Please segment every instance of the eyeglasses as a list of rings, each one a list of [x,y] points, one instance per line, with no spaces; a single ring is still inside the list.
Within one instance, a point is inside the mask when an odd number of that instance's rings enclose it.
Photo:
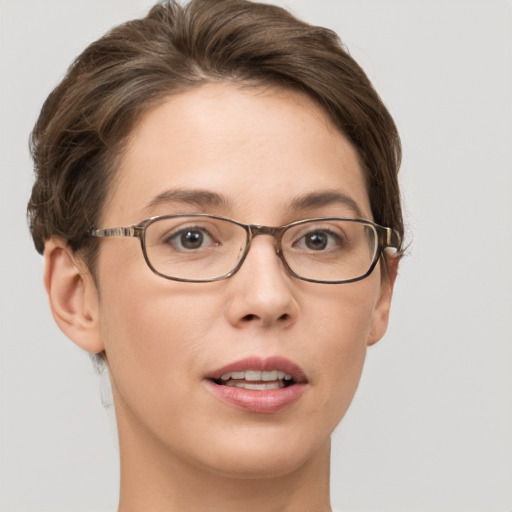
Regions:
[[[117,237],[134,237],[140,239],[142,251],[147,264],[154,273],[168,279],[187,282],[210,282],[229,278],[239,270],[249,251],[251,242],[258,235],[274,236],[276,253],[289,273],[301,280],[320,283],[347,283],[366,278],[373,270],[385,248],[399,248],[400,238],[397,232],[369,221],[360,219],[331,217],[300,220],[283,226],[275,227],[245,224],[223,217],[205,214],[153,216],[134,226],[91,230],[86,236],[98,238]]]

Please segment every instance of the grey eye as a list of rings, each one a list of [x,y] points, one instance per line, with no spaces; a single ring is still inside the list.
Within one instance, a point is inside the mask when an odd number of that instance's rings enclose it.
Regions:
[[[179,238],[181,246],[188,249],[194,249],[198,248],[203,244],[204,236],[202,232],[198,231],[194,231],[190,230],[185,233],[182,233]]]
[[[324,233],[319,232],[315,233],[312,233],[305,236],[304,239],[305,246],[309,249],[314,250],[322,250],[326,248],[328,244],[328,235]]]
[[[166,243],[180,250],[195,250],[200,249],[206,246],[216,245],[213,239],[206,230],[198,228],[186,228],[175,233],[166,240]]]

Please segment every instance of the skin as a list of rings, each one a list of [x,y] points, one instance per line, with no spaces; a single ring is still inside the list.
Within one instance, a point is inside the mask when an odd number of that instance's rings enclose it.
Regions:
[[[194,284],[166,280],[152,273],[143,259],[139,242],[134,239],[102,239],[97,268],[99,291],[84,266],[59,238],[47,242],[45,281],[54,315],[61,329],[77,344],[91,353],[105,350],[113,389],[119,433],[121,460],[121,490],[119,511],[159,510],[257,511],[329,511],[329,470],[330,434],[343,417],[356,391],[368,346],[381,339],[386,329],[397,262],[390,261],[389,278],[383,280],[378,266],[368,278],[351,284],[331,285],[304,282],[288,275],[277,257],[271,236],[255,237],[243,267],[233,277],[219,282]],[[373,218],[357,152],[315,103],[301,93],[210,84],[169,98],[141,119],[131,138],[103,214],[102,227],[129,226],[151,216],[173,213],[202,212],[226,216],[242,222],[275,226],[304,218],[326,216],[357,216],[349,205],[335,202],[302,209],[289,208],[294,199],[312,192],[337,191],[354,199],[364,219]],[[309,381],[299,401],[276,414],[254,414],[222,402],[205,387],[204,374],[234,361],[252,356],[283,356],[301,367]],[[228,204],[200,204],[178,201],[151,203],[160,194],[177,188],[206,190],[224,195]]]

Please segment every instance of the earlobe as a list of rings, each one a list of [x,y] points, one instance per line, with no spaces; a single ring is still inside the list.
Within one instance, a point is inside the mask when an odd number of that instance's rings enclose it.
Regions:
[[[46,242],[44,255],[45,261],[44,282],[54,319],[64,334],[76,344],[88,352],[93,353],[103,352],[104,348],[99,332],[98,299],[96,288],[93,280],[84,264],[78,262],[73,252],[63,240],[54,238]]]
[[[387,257],[387,275],[382,279],[381,286],[381,291],[373,314],[371,330],[368,339],[367,345],[370,346],[379,341],[384,335],[387,329],[389,320],[389,315],[394,285],[397,276],[399,259],[394,254]]]

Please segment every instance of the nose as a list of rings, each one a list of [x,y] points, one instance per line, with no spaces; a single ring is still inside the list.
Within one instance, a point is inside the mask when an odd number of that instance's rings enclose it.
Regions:
[[[293,279],[286,270],[275,249],[275,241],[272,236],[263,235],[254,238],[246,258],[240,270],[226,282],[231,287],[226,312],[229,322],[238,328],[261,327],[274,327],[285,328],[296,322],[298,310],[298,304],[295,296]]]

